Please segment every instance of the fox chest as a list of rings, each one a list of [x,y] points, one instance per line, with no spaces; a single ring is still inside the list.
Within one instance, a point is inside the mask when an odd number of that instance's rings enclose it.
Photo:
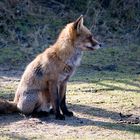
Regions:
[[[66,65],[66,67],[62,72],[61,74],[60,72],[59,79],[58,81],[63,82],[68,81],[70,77],[72,77],[74,74],[76,70],[76,69],[80,64],[82,57],[82,52],[75,52],[74,56],[73,54],[71,58],[67,60]]]

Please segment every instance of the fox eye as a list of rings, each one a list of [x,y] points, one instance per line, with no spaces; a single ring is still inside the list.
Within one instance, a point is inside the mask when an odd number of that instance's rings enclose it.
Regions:
[[[92,40],[92,35],[89,35],[87,38],[87,39]]]

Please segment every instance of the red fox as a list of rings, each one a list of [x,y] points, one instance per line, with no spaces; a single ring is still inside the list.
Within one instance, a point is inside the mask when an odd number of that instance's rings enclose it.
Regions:
[[[56,118],[61,120],[65,119],[65,115],[68,116],[73,116],[73,113],[67,109],[66,102],[66,93],[67,83],[69,79],[74,73],[76,69],[80,64],[83,52],[87,50],[93,51],[101,47],[100,43],[94,39],[90,31],[83,24],[83,16],[80,16],[77,20],[71,23],[67,24],[65,28],[61,32],[56,42],[42,53],[37,56],[27,67],[24,72],[21,79],[16,92],[15,95],[14,101],[12,102],[0,100],[0,112],[3,113],[16,112],[20,112],[27,115],[36,112],[49,112],[52,106],[52,108]]]

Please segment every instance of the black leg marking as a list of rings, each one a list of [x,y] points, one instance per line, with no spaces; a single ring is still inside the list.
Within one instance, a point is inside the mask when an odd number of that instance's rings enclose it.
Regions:
[[[61,109],[63,113],[63,114],[70,117],[73,116],[73,112],[72,112],[67,109],[66,103],[65,100],[66,102],[65,95],[61,102],[61,106],[60,104],[61,108]]]
[[[54,108],[50,109],[49,113],[51,114],[55,114],[53,109]]]
[[[73,116],[73,113],[67,109],[66,102],[66,83],[62,83],[64,84],[60,85],[60,89],[59,92],[61,97],[60,102],[61,100],[60,105],[60,107],[62,111],[63,114],[70,117]]]
[[[65,116],[60,113],[60,95],[57,93],[59,92],[58,89],[58,85],[56,81],[53,81],[49,83],[49,91],[51,94],[51,99],[53,107],[53,108],[55,115],[56,119],[63,120],[65,119]]]

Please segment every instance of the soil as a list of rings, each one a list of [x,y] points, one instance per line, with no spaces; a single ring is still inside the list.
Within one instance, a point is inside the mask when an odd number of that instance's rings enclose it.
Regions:
[[[66,117],[65,120],[56,120],[54,119],[54,115],[50,115],[45,117],[39,118],[26,117],[20,114],[12,114],[0,115],[0,139],[23,139],[21,140],[28,139],[91,139],[95,138],[100,139],[104,138],[109,139],[116,139],[114,138],[123,139],[128,139],[128,136],[130,136],[137,139],[140,135],[131,134],[127,133],[129,132],[133,131],[128,128],[132,126],[127,126],[127,124],[122,121],[118,112],[108,111],[105,110],[101,108],[94,107],[91,105],[87,105],[73,104],[72,102],[68,104],[69,108],[74,112],[74,116],[72,117]],[[18,84],[22,73],[22,71],[8,70],[9,69],[4,69],[0,71],[0,88],[4,87],[7,85],[13,85],[15,91]],[[140,130],[139,126],[134,126],[134,129],[138,130]],[[13,94],[9,97],[13,99]],[[92,110],[93,114],[89,112]],[[121,119],[119,123],[117,122]]]

